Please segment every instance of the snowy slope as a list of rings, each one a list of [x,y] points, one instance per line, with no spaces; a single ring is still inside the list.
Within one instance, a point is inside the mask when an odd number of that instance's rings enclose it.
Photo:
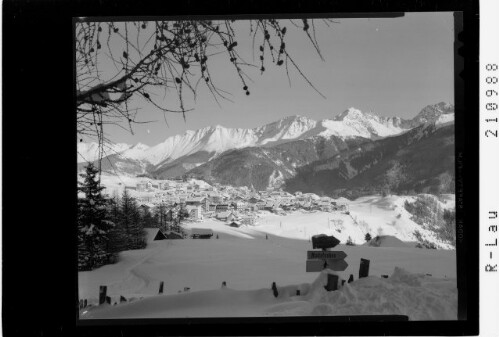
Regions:
[[[398,134],[407,130],[407,129],[401,127],[401,119],[397,117],[382,117],[370,112],[362,112],[359,110],[352,107],[342,113],[336,116],[331,120],[326,120],[322,122],[327,131],[325,131],[321,134],[326,136],[332,134],[337,136],[350,137],[358,137],[371,138],[392,136]]]
[[[431,240],[431,233],[425,231],[411,220],[403,207],[404,201],[413,197],[387,196],[370,196],[346,203],[351,214],[318,212],[293,212],[283,216],[259,211],[255,226],[230,227],[224,222],[213,219],[183,223],[187,233],[193,228],[211,228],[215,234],[210,240],[173,240],[151,241],[157,230],[148,228],[148,245],[146,249],[121,252],[118,263],[104,266],[92,271],[79,273],[79,297],[97,303],[99,285],[106,285],[113,302],[119,302],[120,295],[130,298],[146,298],[106,310],[89,310],[83,318],[176,317],[316,315],[337,315],[383,313],[408,315],[412,319],[454,319],[457,294],[455,280],[456,275],[455,250],[415,249],[410,244],[375,247],[363,245],[365,233],[369,232],[374,237],[378,235],[393,235],[397,240],[413,241],[412,232],[416,228]],[[352,273],[357,279],[360,258],[370,259],[370,278],[357,281],[337,292],[327,293],[316,289],[317,273],[305,272],[306,251],[311,249],[310,236],[323,233],[337,237],[343,243],[332,249],[346,252],[347,269],[337,274],[345,280]],[[454,195],[444,195],[439,200],[443,207],[455,207]],[[274,299],[269,287],[275,281],[284,296]],[[119,186],[117,178],[107,177],[108,186]],[[160,281],[165,283],[164,296],[157,296]],[[120,183],[131,184],[140,178],[124,178]],[[343,245],[349,237],[359,245],[355,246]],[[228,289],[220,290],[222,281],[227,282]],[[295,297],[296,289],[301,289],[302,297]],[[386,280],[378,277],[384,274],[393,276]],[[190,293],[182,293],[185,286],[190,288]]]
[[[455,110],[454,105],[445,102],[441,102],[433,105],[429,105],[422,109],[420,113],[410,121],[414,124],[419,124],[430,123],[434,122],[439,119],[443,115],[453,115]]]
[[[449,113],[447,114],[443,114],[438,117],[435,123],[436,125],[440,125],[454,122],[454,115],[453,113]]]
[[[289,285],[278,287],[279,295],[274,297],[270,288],[241,291],[228,288],[171,295],[160,295],[116,306],[106,306],[82,311],[81,319],[102,319],[194,317],[245,317],[290,316],[385,315],[407,315],[411,321],[426,320],[457,320],[457,291],[455,279],[440,279],[420,274],[410,273],[401,268],[395,267],[391,277],[385,279],[374,276],[347,283],[336,291],[328,292],[324,289],[328,273],[336,274],[330,270],[319,273],[314,282],[296,285]],[[300,295],[296,296],[296,290],[300,290]]]
[[[222,225],[213,227],[220,239],[202,240],[169,240],[149,242],[147,249],[122,252],[118,263],[102,267],[90,272],[79,272],[79,296],[93,304],[97,302],[100,285],[107,285],[112,302],[118,302],[121,295],[129,299],[146,298],[106,310],[89,310],[82,318],[181,317],[312,315],[385,314],[407,314],[412,319],[453,319],[457,297],[455,279],[455,251],[392,247],[338,246],[334,249],[345,251],[347,255],[346,261],[349,265],[345,271],[336,273],[345,280],[351,273],[357,278],[360,258],[367,258],[371,261],[369,278],[357,281],[333,293],[324,292],[317,272],[305,272],[306,251],[311,249],[311,244],[305,240],[296,240],[269,235],[267,240],[263,234],[248,228],[241,231]],[[277,299],[273,297],[269,287],[275,281],[281,294]],[[164,281],[164,296],[157,296],[160,281]],[[220,290],[222,281],[226,281],[228,289]],[[384,274],[393,276],[386,280],[378,278]],[[301,297],[295,297],[296,289],[301,289]],[[183,293],[184,286],[190,288],[189,293]],[[409,271],[398,270],[397,266]],[[431,273],[432,277],[422,276]]]
[[[95,142],[87,143],[81,142],[77,144],[77,150],[78,156],[77,162],[79,163],[95,161],[99,158],[99,145]],[[131,146],[127,144],[123,143],[118,143],[114,144],[105,144],[103,149],[104,151],[103,157],[120,153],[130,148]]]

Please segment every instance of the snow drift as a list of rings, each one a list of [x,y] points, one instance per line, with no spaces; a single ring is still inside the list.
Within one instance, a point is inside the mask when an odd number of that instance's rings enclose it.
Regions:
[[[324,287],[327,282],[327,273],[336,273],[329,270],[321,272],[314,282],[308,284],[292,285],[277,288],[279,294],[275,298],[271,289],[264,289],[241,291],[226,288],[173,295],[158,295],[129,303],[112,306],[89,307],[83,310],[80,317],[84,319],[166,318],[197,317],[252,317],[275,316],[320,316],[343,315],[407,315],[410,320],[455,320],[457,316],[457,291],[455,279],[440,279],[421,274],[412,274],[397,266],[390,277],[386,279],[372,276],[348,283],[335,291],[327,292]],[[296,290],[300,290],[300,295],[296,295]]]
[[[367,245],[377,247],[411,247],[411,245],[393,236],[389,235],[385,235],[383,236],[375,236],[377,237],[371,239],[370,241],[365,243],[365,245]]]

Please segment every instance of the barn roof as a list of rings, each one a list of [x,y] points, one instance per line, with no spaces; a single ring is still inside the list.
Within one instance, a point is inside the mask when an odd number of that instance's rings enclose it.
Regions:
[[[192,228],[191,231],[191,235],[213,235],[213,233],[212,229],[206,228]]]
[[[163,240],[167,238],[164,233],[160,230],[158,230],[158,231],[154,238],[155,242],[157,240]]]

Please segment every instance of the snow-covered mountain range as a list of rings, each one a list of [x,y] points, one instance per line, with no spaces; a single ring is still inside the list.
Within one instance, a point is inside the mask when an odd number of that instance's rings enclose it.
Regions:
[[[362,172],[381,185],[386,178],[385,173],[400,159],[398,154],[407,152],[409,157],[424,146],[410,144],[422,141],[427,147],[428,158],[435,154],[442,159],[438,173],[443,175],[438,183],[432,176],[436,171],[432,168],[434,161],[425,160],[423,153],[415,155],[426,166],[420,168],[418,177],[414,176],[408,163],[397,165],[407,171],[406,181],[415,181],[409,188],[447,185],[439,182],[446,177],[452,176],[453,155],[452,151],[454,107],[444,102],[426,107],[412,119],[408,120],[397,117],[383,117],[371,112],[363,112],[352,107],[331,118],[318,121],[302,116],[289,116],[275,122],[251,129],[229,128],[218,126],[210,126],[170,137],[163,142],[151,147],[140,143],[133,146],[125,144],[116,144],[105,147],[101,169],[112,174],[137,176],[145,174],[158,179],[177,177],[187,174],[211,182],[217,182],[229,185],[260,188],[284,186],[291,189],[299,185],[299,189],[327,187],[327,191],[337,189],[340,185],[347,189],[356,186]],[[98,146],[94,143],[79,143],[78,147],[79,169],[83,169],[87,162],[99,158]],[[392,158],[385,164],[385,158]],[[334,180],[330,174],[338,176]],[[333,185],[325,183],[335,181]]]
[[[252,129],[228,128],[219,125],[211,126],[177,135],[168,138],[163,142],[152,147],[139,143],[133,146],[121,143],[104,146],[105,156],[118,154],[124,159],[144,161],[152,165],[167,164],[181,157],[191,155],[200,151],[209,152],[214,157],[228,150],[249,147],[255,147],[270,146],[294,140],[307,139],[315,137],[329,138],[333,136],[343,139],[361,138],[376,139],[396,135],[406,131],[422,123],[436,120],[443,114],[451,114],[453,110],[452,104],[440,103],[435,105],[425,107],[414,119],[407,121],[397,117],[382,117],[370,112],[363,112],[352,107],[331,118],[318,121],[302,116],[290,116],[269,124]],[[78,143],[78,163],[96,160],[99,156],[97,143]]]

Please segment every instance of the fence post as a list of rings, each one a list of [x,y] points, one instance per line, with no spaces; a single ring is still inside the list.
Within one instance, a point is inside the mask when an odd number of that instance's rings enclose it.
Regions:
[[[276,284],[274,281],[272,284],[272,289],[274,296],[274,297],[278,297],[278,293],[277,289]]]
[[[333,274],[328,274],[327,284],[324,288],[328,291],[333,291],[338,289],[338,276]]]
[[[105,303],[107,291],[107,286],[100,286],[99,291],[99,305],[101,305]]]
[[[164,289],[164,281],[161,281],[160,283],[159,290],[159,294],[162,294]]]
[[[365,259],[361,258],[360,262],[359,275],[359,279],[364,277],[368,277],[369,275],[369,268],[370,260]]]

